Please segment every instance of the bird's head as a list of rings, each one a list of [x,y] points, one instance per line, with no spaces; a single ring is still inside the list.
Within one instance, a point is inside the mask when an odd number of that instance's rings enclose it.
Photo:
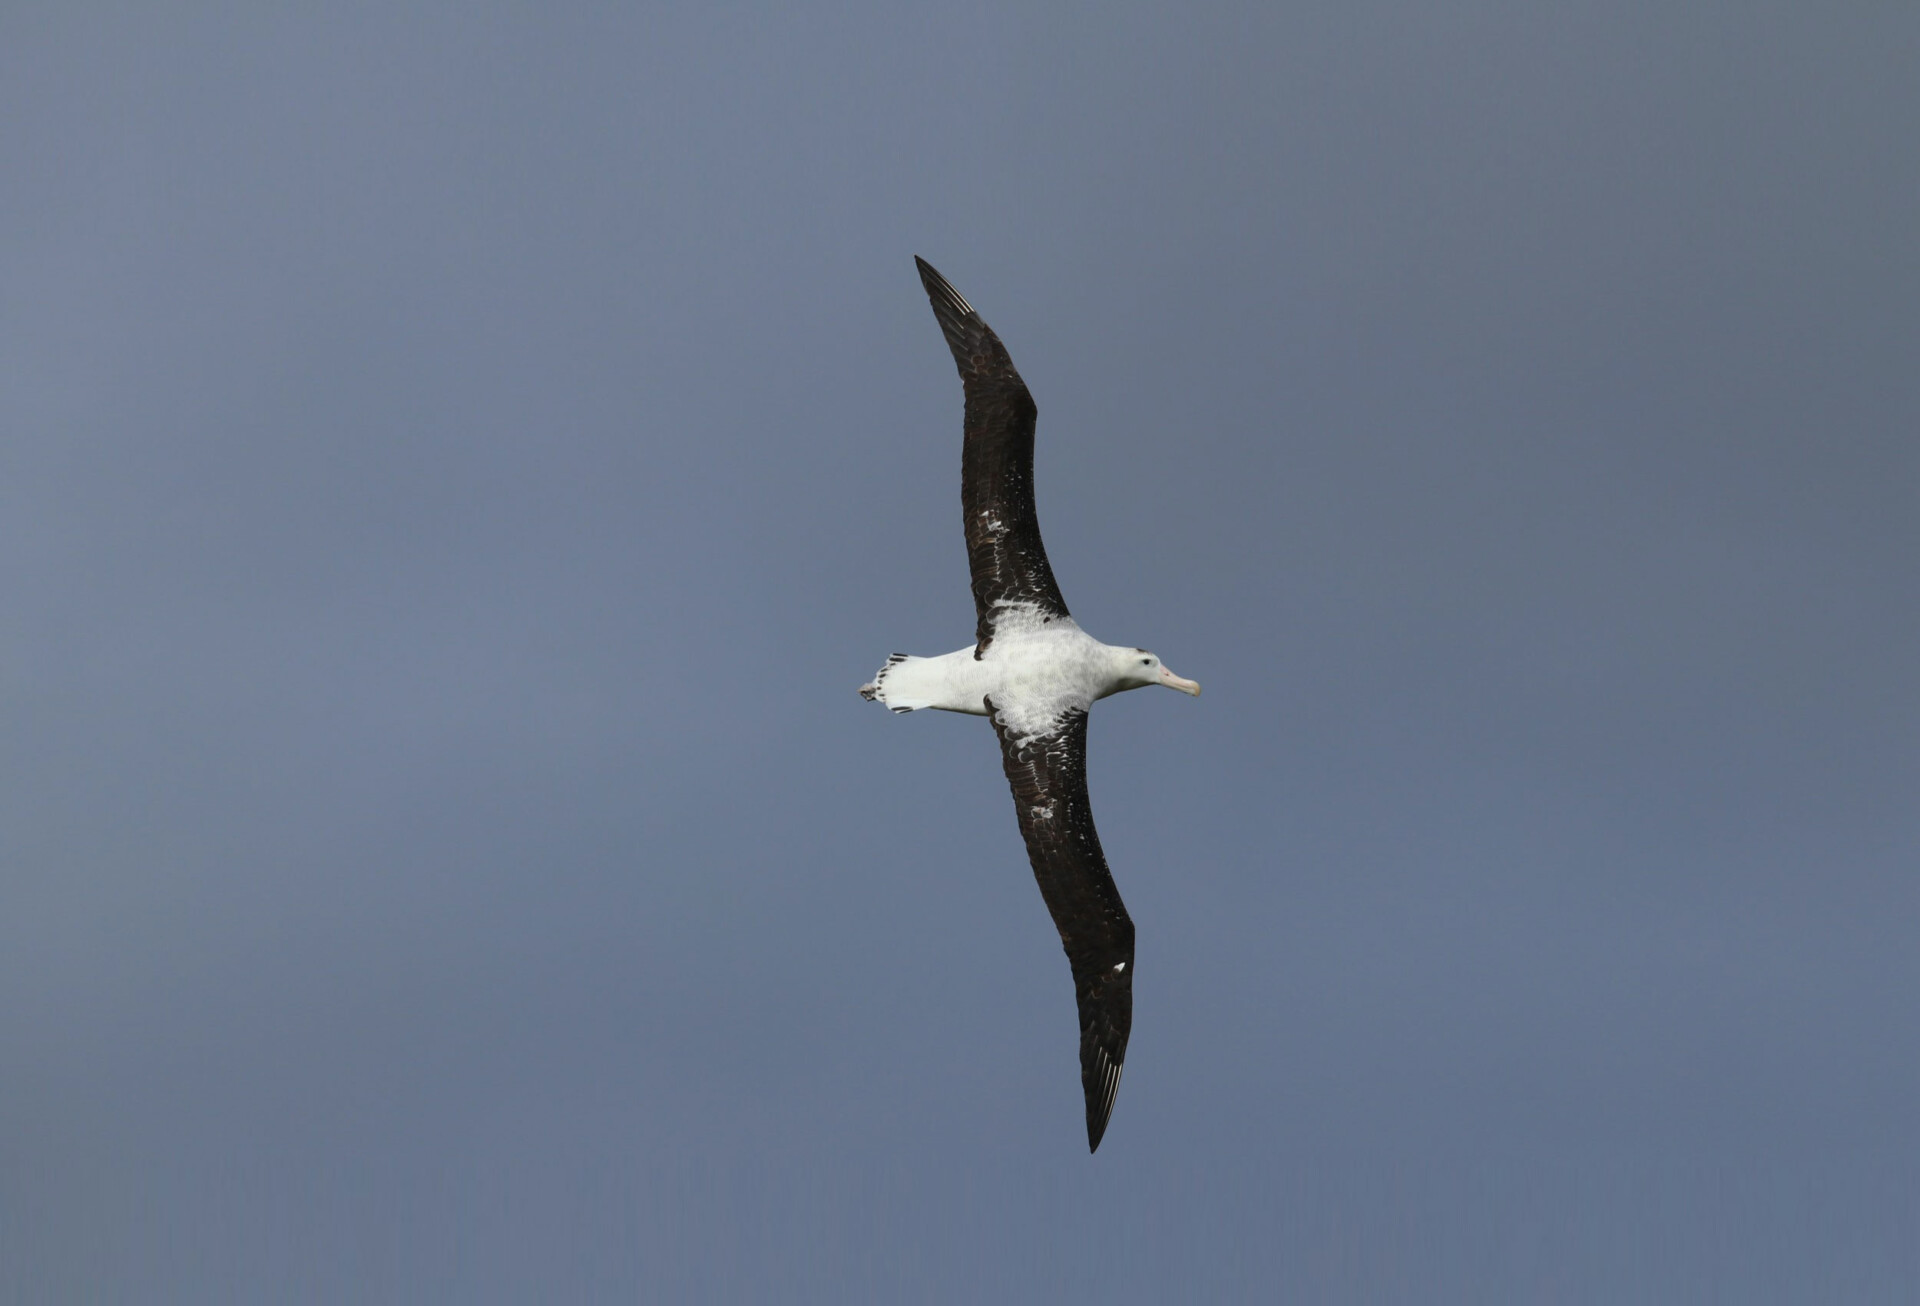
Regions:
[[[1157,656],[1146,650],[1114,648],[1116,682],[1113,692],[1156,685],[1162,685],[1195,696],[1202,692],[1198,682],[1179,677],[1166,667]]]

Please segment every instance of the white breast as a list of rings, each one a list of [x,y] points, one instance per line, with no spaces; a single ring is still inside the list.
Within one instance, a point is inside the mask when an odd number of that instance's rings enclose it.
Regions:
[[[1056,616],[1048,622],[1037,609],[1003,609],[996,615],[994,636],[980,665],[988,669],[992,694],[1002,726],[1018,741],[1052,731],[1063,713],[1071,709],[1086,710],[1106,686],[1108,661],[1105,646],[1084,633],[1070,618]]]
[[[1069,617],[1047,615],[1031,605],[1008,604],[996,610],[994,632],[983,657],[975,657],[975,645],[932,658],[895,655],[860,692],[899,712],[930,708],[986,716],[985,699],[992,697],[1001,725],[1019,742],[1052,731],[1066,711],[1088,709],[1095,699],[1112,690],[1110,649],[1085,634]]]

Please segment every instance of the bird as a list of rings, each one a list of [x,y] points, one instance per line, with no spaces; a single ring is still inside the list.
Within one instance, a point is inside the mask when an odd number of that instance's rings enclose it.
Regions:
[[[1070,615],[1042,544],[1032,486],[1037,406],[1000,339],[965,298],[929,263],[915,256],[919,275],[963,383],[962,508],[976,618],[975,643],[945,655],[924,657],[894,653],[859,693],[897,713],[934,709],[988,717],[996,733],[1033,874],[1062,941],[1074,979],[1080,1028],[1080,1064],[1089,1151],[1097,1152],[1112,1114],[1131,1029],[1135,930],[1106,862],[1090,810],[1086,774],[1087,725],[1093,702],[1117,693],[1157,685],[1198,697],[1202,686],[1175,673],[1144,648],[1103,644],[1085,633]]]

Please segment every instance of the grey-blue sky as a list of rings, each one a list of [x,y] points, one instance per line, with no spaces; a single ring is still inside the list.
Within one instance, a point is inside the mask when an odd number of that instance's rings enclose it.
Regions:
[[[1920,663],[1920,161],[1919,18],[1897,6],[1333,6],[686,9],[17,6],[0,41],[5,799],[0,841],[0,1271],[20,1300],[1127,1299],[1272,1295],[1395,1301],[1908,1300],[1919,1288],[1917,1208]],[[1099,1157],[1079,1137],[1071,991],[981,722],[885,716],[851,694],[888,650],[945,651],[972,629],[957,520],[958,386],[911,269],[917,252],[943,269],[1004,336],[1039,399],[1041,516],[1068,601],[1094,634],[1153,647],[1209,694],[1115,699],[1093,723],[1094,804],[1140,934],[1138,1022],[1125,1090]]]

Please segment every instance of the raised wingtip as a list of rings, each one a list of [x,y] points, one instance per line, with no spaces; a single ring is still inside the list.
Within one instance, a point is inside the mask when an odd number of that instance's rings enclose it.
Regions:
[[[934,267],[916,254],[915,262],[924,287],[932,302],[937,316],[941,318],[944,327],[949,314],[956,320],[975,314],[974,309]]]
[[[1110,1060],[1103,1048],[1096,1047],[1098,1066],[1096,1075],[1085,1081],[1089,1153],[1097,1152],[1111,1117],[1124,1063]]]

